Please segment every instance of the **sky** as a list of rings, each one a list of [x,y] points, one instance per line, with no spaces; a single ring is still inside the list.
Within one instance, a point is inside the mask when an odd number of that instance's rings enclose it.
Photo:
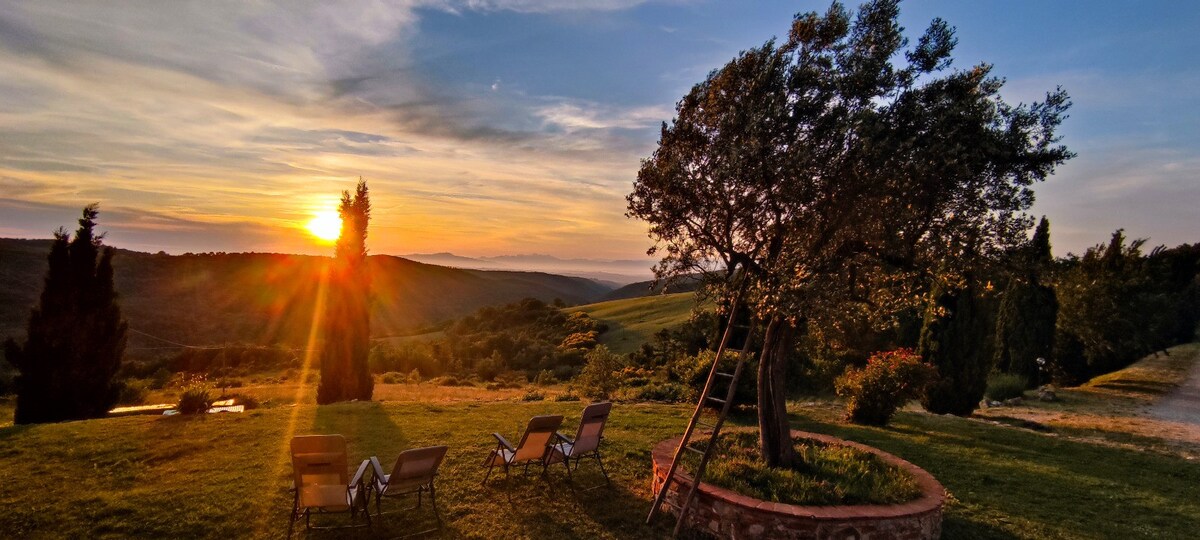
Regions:
[[[0,2],[0,237],[44,238],[60,226],[72,227],[82,205],[99,201],[108,244],[149,252],[266,251],[326,254],[332,249],[304,230],[312,216],[334,209],[341,191],[366,178],[374,207],[369,244],[373,254],[449,252],[467,256],[542,253],[575,258],[639,259],[650,245],[645,224],[625,217],[625,201],[641,161],[655,149],[660,123],[671,119],[675,102],[697,82],[745,49],[786,33],[794,13],[827,9],[828,2],[558,0],[226,1]],[[1056,256],[1104,242],[1117,227],[1154,245],[1200,241],[1200,62],[1200,3],[1113,1],[906,1],[900,20],[914,40],[934,16],[957,27],[956,69],[986,62],[1008,81],[1001,93],[1008,103],[1033,102],[1061,84],[1075,103],[1060,133],[1077,156],[1038,188],[1033,214],[1049,216]]]

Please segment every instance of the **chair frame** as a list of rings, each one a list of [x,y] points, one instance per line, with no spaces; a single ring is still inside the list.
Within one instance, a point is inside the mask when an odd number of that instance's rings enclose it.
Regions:
[[[598,466],[605,480],[604,484],[588,487],[585,491],[609,485],[611,484],[611,480],[603,464],[600,447],[604,439],[603,434],[612,406],[611,402],[598,402],[585,407],[575,438],[571,438],[560,432],[555,433],[556,442],[553,446],[552,454],[547,460],[552,463],[561,460],[567,470],[568,480],[573,482],[571,461],[574,461],[574,470],[578,469],[580,463],[585,459],[594,459]],[[575,443],[583,433],[584,427],[588,424],[589,417],[596,414],[595,409],[603,409],[603,418],[600,429],[596,436],[597,440],[596,447],[591,450],[577,454],[573,451]],[[566,452],[569,444],[571,448],[571,456]]]
[[[514,463],[518,450],[523,447],[531,431],[531,426],[538,422],[557,422],[556,426],[550,430],[545,447],[539,457],[524,460],[523,476],[527,476],[529,467],[534,461],[540,461],[542,465],[541,475],[545,478],[556,439],[556,432],[563,419],[562,415],[547,415],[543,416],[536,416],[531,419],[522,436],[520,443],[515,447],[499,433],[493,432],[492,436],[497,440],[497,446],[490,453],[484,464],[488,469],[480,485],[485,485],[496,465],[496,458],[499,457],[506,478],[510,477],[510,469],[520,465]],[[512,457],[507,459],[503,457],[503,450],[511,451]]]
[[[389,488],[390,475],[386,475],[377,457],[372,456],[369,460],[372,466],[373,476],[369,489],[375,491],[376,517],[384,515],[381,506],[383,497],[393,497],[397,498],[413,494],[417,494],[417,502],[415,506],[390,512],[388,514],[407,512],[419,509],[422,505],[424,493],[428,492],[433,512],[439,528],[443,525],[437,505],[435,483],[441,463],[444,459],[448,446],[434,446],[422,448],[411,449],[401,453],[397,460],[397,466],[408,455],[418,452],[440,449],[441,453],[432,469],[428,482],[421,483],[414,488],[392,492]],[[438,529],[434,529],[414,534],[421,534],[434,531]],[[392,476],[398,472],[394,466]]]
[[[303,518],[306,530],[324,530],[367,527],[371,526],[371,518],[369,512],[369,488],[363,480],[369,466],[369,460],[363,460],[347,486],[347,510],[328,511],[321,507],[306,507],[301,510],[300,503],[301,486],[297,485],[294,477],[291,488],[293,492],[293,506],[289,517],[288,538],[291,537],[296,522]],[[319,515],[341,513],[349,513],[353,521],[357,517],[360,504],[362,513],[365,519],[365,523],[359,524],[328,526],[313,526],[310,519],[314,513]],[[293,460],[293,469],[295,464]]]

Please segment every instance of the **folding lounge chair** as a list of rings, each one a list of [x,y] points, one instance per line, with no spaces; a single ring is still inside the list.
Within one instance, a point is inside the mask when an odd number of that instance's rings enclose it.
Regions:
[[[413,494],[417,494],[417,506],[406,510],[414,510],[421,507],[423,493],[429,493],[435,518],[440,526],[441,522],[437,507],[434,481],[448,448],[447,446],[435,446],[406,450],[399,455],[390,474],[384,474],[382,466],[376,457],[370,458],[374,474],[372,485],[375,492],[377,516],[382,515],[381,502],[383,497],[399,497]]]
[[[348,459],[345,439],[340,435],[310,435],[293,437],[290,444],[294,478],[294,499],[288,534],[289,538],[296,521],[303,517],[308,529],[326,529],[343,527],[312,527],[311,514],[349,512],[353,521],[361,510],[366,520],[366,524],[343,526],[344,527],[370,526],[370,516],[367,510],[368,493],[363,479],[370,462],[363,460],[352,479],[348,473]]]
[[[545,474],[552,445],[555,440],[555,433],[561,425],[563,419],[561,415],[534,416],[530,421],[516,448],[498,433],[492,433],[498,442],[498,446],[493,449],[483,465],[489,468],[481,484],[485,484],[495,466],[501,466],[507,477],[510,467],[524,465],[524,472],[527,473],[529,465],[536,461],[540,461],[542,466],[542,473]]]
[[[602,456],[599,450],[604,428],[613,404],[609,402],[592,403],[585,408],[576,434],[573,439],[561,433],[556,433],[556,441],[553,446],[549,463],[563,462],[567,469],[568,477],[571,478],[572,460],[576,470],[581,461],[586,458],[595,459],[605,480],[606,485],[610,481],[602,462]]]

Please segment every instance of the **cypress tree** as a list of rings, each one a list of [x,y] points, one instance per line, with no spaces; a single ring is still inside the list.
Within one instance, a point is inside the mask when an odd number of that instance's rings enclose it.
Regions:
[[[373,393],[373,381],[368,366],[370,322],[370,276],[367,265],[366,239],[370,212],[369,192],[366,183],[360,179],[353,196],[347,191],[343,192],[339,213],[342,219],[342,228],[328,276],[320,366],[321,376],[317,397],[318,403],[324,404],[352,400],[370,400]]]
[[[1050,362],[1053,357],[1056,321],[1058,314],[1058,303],[1054,289],[1042,283],[1041,275],[1049,266],[1052,260],[1049,236],[1049,221],[1043,216],[1030,243],[1017,255],[1020,272],[1011,279],[1000,305],[996,329],[994,366],[1001,371],[1022,376],[1033,386],[1041,383],[1041,366],[1037,362],[1038,357]]]
[[[919,342],[919,351],[923,360],[938,367],[938,378],[927,390],[922,402],[928,411],[940,414],[970,415],[985,393],[987,376],[991,366],[980,345],[987,337],[987,327],[979,311],[979,302],[973,281],[969,277],[962,289],[951,289],[938,285],[931,293],[932,302],[927,311]]]
[[[112,248],[102,246],[102,236],[94,233],[98,212],[96,204],[84,207],[74,239],[61,228],[56,232],[49,256],[49,266],[39,304],[31,310],[25,344],[19,344],[10,338],[5,344],[6,359],[20,372],[15,382],[18,397],[13,421],[18,424],[50,422],[103,417],[115,403],[119,392],[119,385],[114,382],[125,347],[127,326],[121,315],[113,283]]]

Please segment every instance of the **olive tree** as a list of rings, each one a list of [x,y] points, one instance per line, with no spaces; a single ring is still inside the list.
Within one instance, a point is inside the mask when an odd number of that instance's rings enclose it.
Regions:
[[[1060,88],[1038,103],[1011,107],[998,96],[1003,80],[993,77],[987,64],[952,70],[951,53],[956,43],[952,27],[936,18],[911,48],[897,22],[899,0],[877,0],[862,5],[854,15],[835,2],[826,13],[797,14],[785,41],[772,40],[742,53],[697,85],[677,103],[675,120],[663,125],[657,149],[643,162],[628,201],[628,215],[648,222],[655,253],[663,255],[655,270],[661,280],[701,272],[744,286],[749,306],[766,327],[759,367],[758,404],[761,452],[770,466],[794,465],[785,406],[786,358],[808,323],[864,309],[880,317],[923,301],[924,287],[933,279],[954,287],[965,271],[1019,243],[1032,222],[1023,212],[1033,203],[1031,186],[1072,155],[1054,136],[1070,102]]]

